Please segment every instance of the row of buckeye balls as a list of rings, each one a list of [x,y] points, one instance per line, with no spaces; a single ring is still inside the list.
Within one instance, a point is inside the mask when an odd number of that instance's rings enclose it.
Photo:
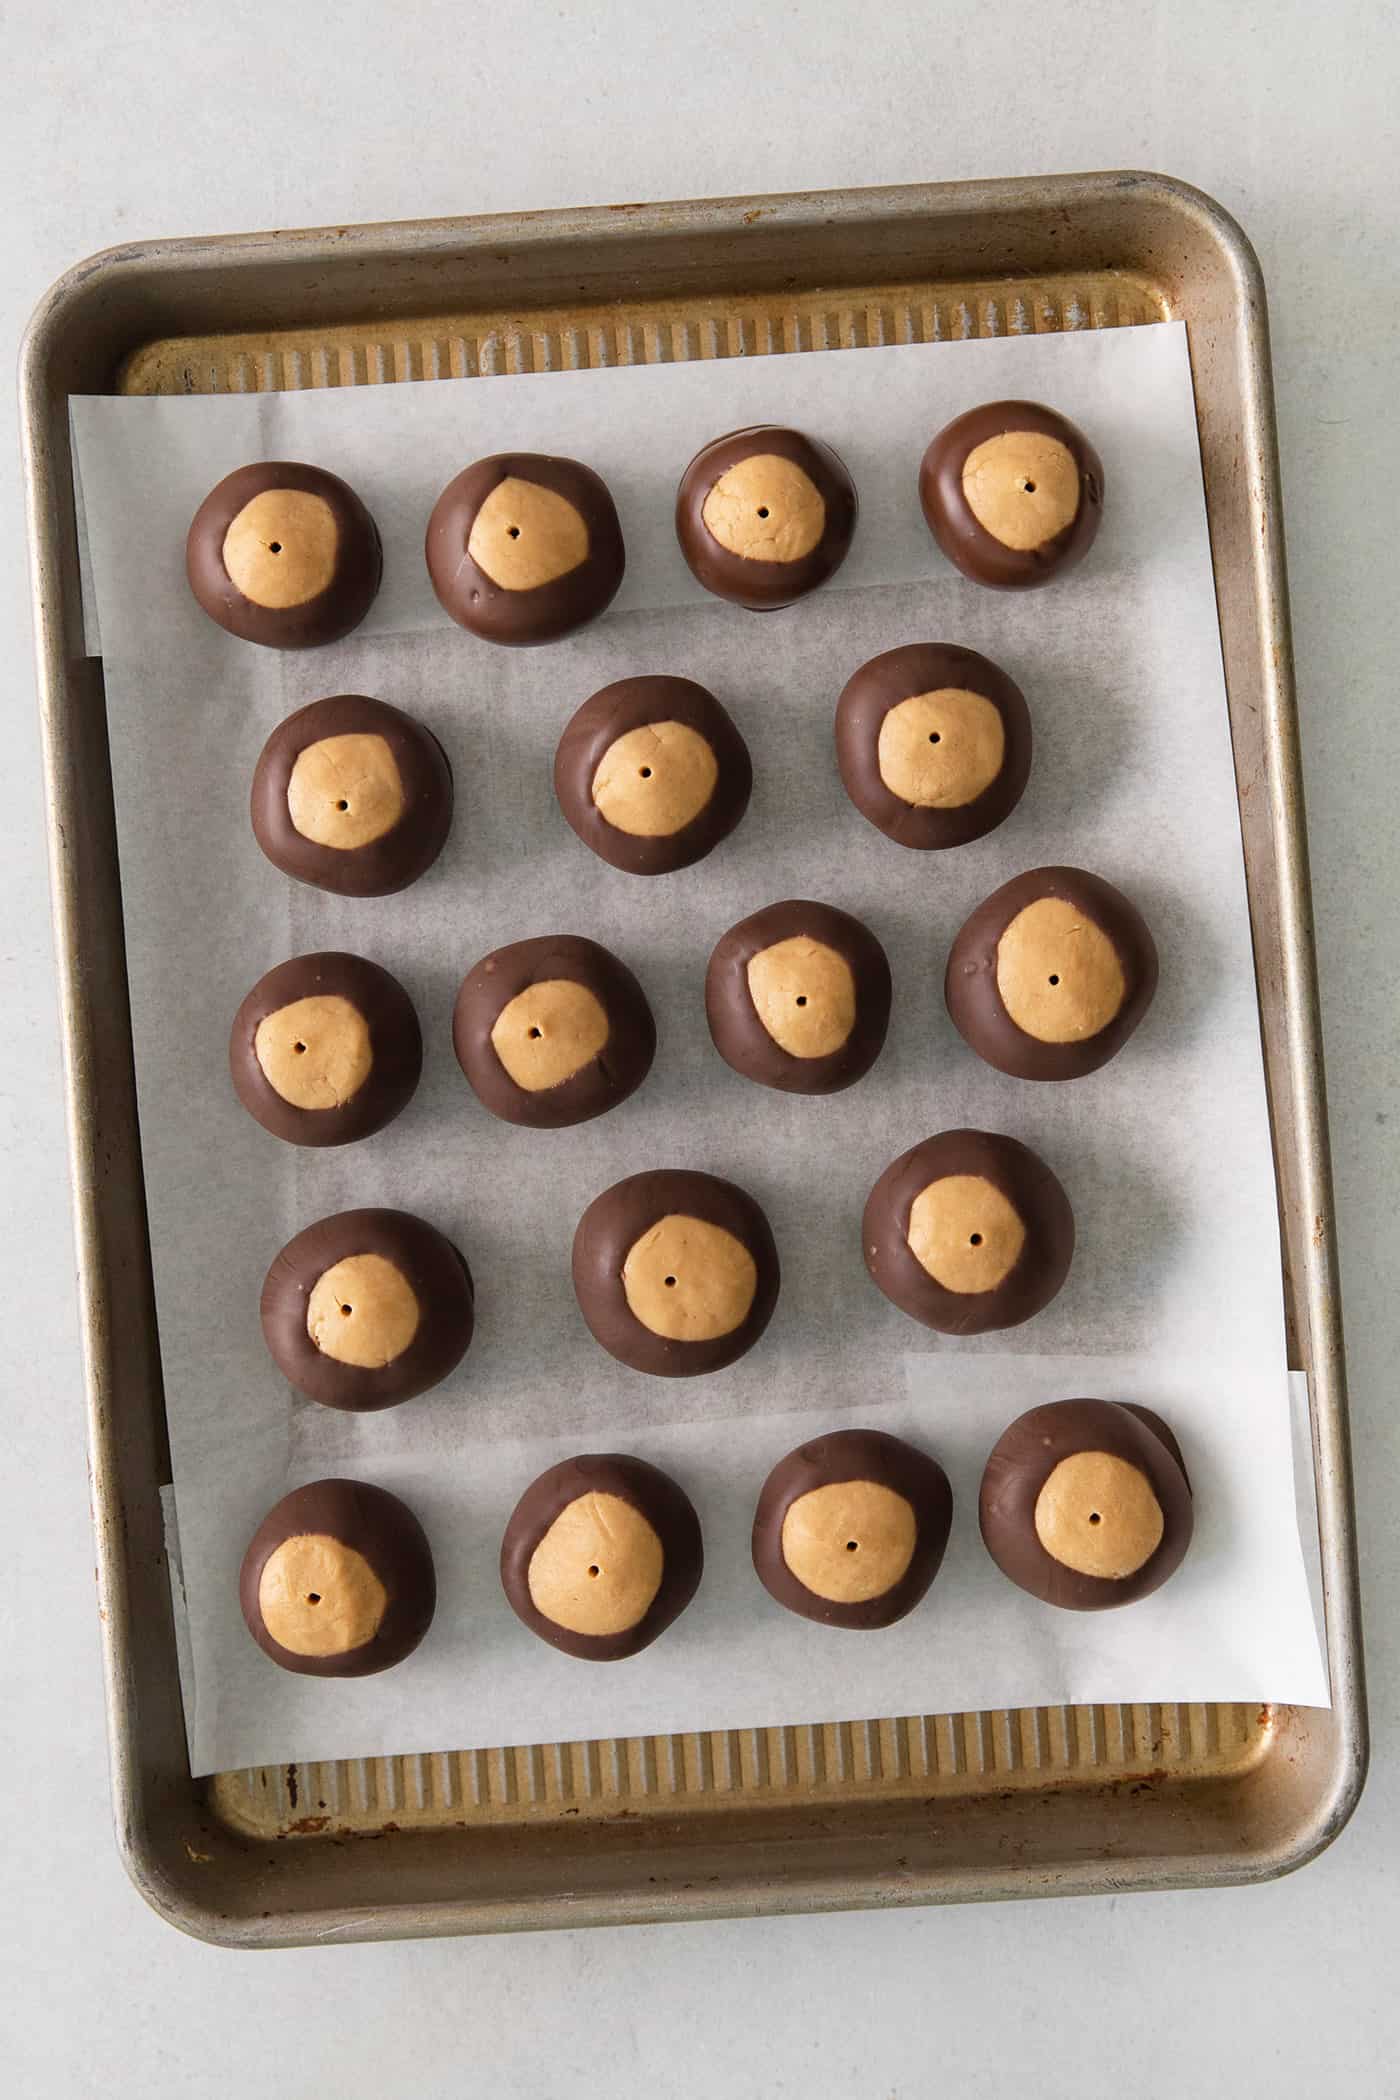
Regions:
[[[1010,816],[1026,788],[1032,757],[1032,722],[1023,694],[1003,670],[976,652],[945,643],[917,643],[886,651],[858,668],[840,695],[835,714],[835,748],[839,774],[856,808],[889,839],[915,849],[950,848],[982,837]],[[438,740],[409,714],[369,695],[341,694],[313,701],[283,721],[268,738],[255,767],[251,797],[252,830],[264,854],[288,876],[334,893],[366,897],[400,892],[428,871],[446,842],[454,810],[451,768]],[[559,807],[577,836],[610,866],[639,877],[672,873],[703,860],[739,825],[749,804],[754,775],[747,745],[732,718],[712,693],[692,679],[647,673],[618,681],[594,693],[576,712],[558,741],[552,774]]]
[[[477,461],[448,483],[431,514],[424,546],[429,575],[441,605],[461,626],[487,641],[518,646],[554,641],[604,612],[621,584],[626,560],[620,521],[606,484],[591,468],[570,459],[510,452]],[[340,640],[363,620],[381,584],[382,546],[374,520],[357,494],[333,473],[301,463],[271,460],[242,467],[221,481],[200,506],[186,536],[186,573],[196,601],[225,630],[264,647],[303,648]],[[996,588],[1031,588],[1066,570],[1085,554],[1097,531],[1103,498],[1103,467],[1088,440],[1064,417],[1037,404],[1016,401],[987,404],[958,417],[931,441],[920,464],[918,492],[929,529],[946,556],[974,581]],[[851,475],[831,448],[790,428],[754,425],[715,440],[695,456],[682,477],[674,511],[679,546],[696,579],[711,593],[756,611],[787,606],[827,581],[847,558],[859,509]]]
[[[1084,1077],[1120,1052],[1148,1009],[1158,980],[1155,944],[1141,915],[1121,891],[1083,870],[1053,867],[1028,871],[991,893],[966,921],[950,948],[943,985],[949,1013],[965,1040],[988,1063],[1014,1077],[1054,1081]],[[657,1036],[649,1003],[633,971],[606,949],[581,935],[557,934],[516,942],[482,957],[461,983],[453,1015],[453,1040],[460,1065],[484,1106],[505,1121],[538,1128],[566,1127],[607,1112],[629,1098],[650,1072]],[[409,994],[386,969],[357,955],[327,950],[290,959],[267,972],[242,1000],[230,1034],[230,1068],[237,1097],[262,1126],[285,1141],[318,1148],[358,1140],[386,1126],[412,1098],[422,1070],[422,1033]],[[885,1044],[892,998],[891,974],[883,946],[861,921],[825,903],[789,898],[730,927],[711,953],[704,982],[707,1018],[715,1047],[741,1077],[790,1093],[826,1095],[852,1085],[871,1069]]]
[[[1012,1582],[1051,1606],[1090,1611],[1130,1603],[1158,1588],[1181,1564],[1193,1529],[1191,1492],[1177,1441],[1166,1424],[1146,1409],[1095,1398],[1041,1404],[1009,1425],[986,1462],[979,1495],[979,1523],[986,1550]],[[556,1464],[527,1488],[504,1529],[499,1572],[507,1600],[528,1629],[566,1655],[593,1661],[620,1661],[647,1646],[686,1609],[702,1580],[703,1541],[697,1512],[681,1487],[653,1465],[623,1454],[588,1454]],[[829,1626],[872,1631],[902,1619],[923,1599],[939,1570],[950,1534],[953,1503],[947,1475],[933,1456],[883,1431],[851,1430],[824,1435],[793,1450],[772,1469],[760,1494],[752,1528],[752,1564],[766,1591],[788,1611]],[[387,1668],[413,1652],[433,1620],[437,1587],[430,1547],[417,1517],[382,1487],[330,1478],[295,1489],[270,1511],[246,1549],[239,1597],[248,1628],[265,1654],[288,1671],[319,1676],[361,1676]]]

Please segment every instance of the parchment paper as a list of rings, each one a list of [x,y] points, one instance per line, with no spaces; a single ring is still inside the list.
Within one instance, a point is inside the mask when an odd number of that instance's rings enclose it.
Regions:
[[[195,1772],[280,1760],[1074,1700],[1328,1699],[1297,1526],[1275,1198],[1233,777],[1184,331],[1162,325],[1114,332],[245,398],[74,402],[87,536],[107,680],[144,1150],[193,1683],[188,1715]],[[1034,1400],[1088,1392],[1159,1406],[1180,1433],[1197,1494],[1197,1538],[1182,1572],[1157,1596],[1114,1614],[1055,1614],[1004,1583],[976,1538],[976,1478],[995,1436]],[[1104,1072],[1063,1087],[1017,1083],[982,1066],[951,1030],[940,993],[948,942],[978,899],[1022,868],[1067,859],[1119,882],[1144,909],[1162,950],[1162,989],[1137,1038]],[[569,1286],[568,1244],[586,1202],[618,1176],[660,1163],[702,1167],[743,1182],[769,1211],[785,1265],[781,1302],[764,1342],[731,1371],[692,1381],[653,1381],[613,1363],[586,1334]],[[264,1268],[289,1234],[333,1209],[381,1202],[420,1211],[459,1241],[477,1277],[479,1333],[459,1373],[429,1396],[379,1416],[338,1415],[292,1395],[263,1351],[256,1304]],[[864,1195],[889,1158],[931,1131],[962,1123],[1012,1132],[1049,1158],[1075,1204],[1080,1245],[1062,1296],[1028,1327],[962,1344],[926,1334],[885,1303],[864,1275],[858,1230]],[[494,1573],[503,1522],[534,1473],[574,1450],[624,1448],[662,1463],[692,1493],[706,1530],[707,1575],[697,1602],[664,1640],[627,1663],[601,1669],[554,1655],[514,1621]],[[805,1626],[765,1598],[747,1562],[751,1509],[767,1467],[805,1434],[867,1420],[919,1438],[947,1464],[957,1499],[953,1547],[929,1601],[898,1628],[865,1638]],[[1023,805],[991,838],[947,855],[914,855],[881,838],[847,803],[831,759],[831,713],[844,678],[870,654],[910,639],[960,640],[1003,663],[1029,696],[1037,754]],[[425,719],[446,745],[458,783],[455,829],[438,866],[400,898],[339,900],[289,882],[264,862],[247,828],[247,783],[265,735],[295,705],[343,689],[377,693]],[[240,1553],[265,1508],[295,1482],[342,1471],[400,1490],[428,1526],[441,1580],[438,1619],[419,1653],[389,1675],[345,1684],[284,1675],[249,1642],[235,1599]],[[587,458],[617,494],[630,561],[617,611],[550,649],[503,652],[462,634],[433,606],[421,570],[421,527],[441,485],[470,458],[515,444]],[[586,931],[638,972],[659,1020],[654,1074],[622,1110],[571,1131],[528,1133],[492,1120],[470,1093],[451,1054],[450,1006],[465,969],[490,946],[546,931]],[[646,668],[697,676],[731,708],[753,750],[757,789],[741,830],[699,868],[645,882],[604,867],[574,838],[554,805],[549,772],[559,730],[598,684]],[[403,979],[425,1025],[425,1080],[402,1118],[363,1144],[317,1154],[278,1144],[236,1106],[226,1078],[227,1026],[245,989],[284,956],[333,945],[365,952]],[[366,497],[386,537],[386,587],[366,627],[342,645],[297,655],[256,650],[220,633],[189,600],[181,562],[186,522],[216,477],[256,456],[307,458],[341,471]],[[868,921],[889,949],[897,992],[889,1046],[866,1081],[831,1100],[787,1098],[741,1082],[709,1045],[701,994],[708,949],[733,919],[789,894],[835,901]],[[913,472],[927,435],[965,407],[1007,393],[1050,401],[1094,432],[1111,492],[1100,542],[1072,580],[1022,598],[978,591],[937,557],[918,514]],[[669,518],[679,469],[709,436],[755,420],[791,421],[825,435],[849,461],[863,500],[856,550],[835,584],[787,613],[753,617],[698,594],[676,552]]]

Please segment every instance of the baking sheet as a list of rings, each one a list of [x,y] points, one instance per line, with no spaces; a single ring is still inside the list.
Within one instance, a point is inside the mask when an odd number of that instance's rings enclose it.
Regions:
[[[195,1691],[189,1716],[195,1772],[274,1760],[1071,1700],[1327,1698],[1296,1525],[1276,1215],[1234,790],[1184,331],[1158,324],[1141,330],[222,400],[74,403],[111,726],[143,1137]],[[1114,1615],[1057,1615],[1008,1587],[982,1555],[974,1521],[977,1471],[1001,1427],[1034,1399],[1087,1390],[1159,1405],[1180,1432],[1199,1499],[1197,1545],[1159,1596]],[[989,1071],[962,1046],[941,1008],[942,961],[957,925],[986,891],[1028,865],[1075,860],[1122,884],[1144,908],[1162,948],[1162,986],[1150,1018],[1119,1061],[1071,1087],[1032,1087]],[[480,1332],[459,1374],[433,1394],[383,1416],[338,1416],[291,1396],[262,1350],[255,1301],[266,1262],[290,1233],[331,1209],[383,1201],[422,1211],[461,1243],[478,1279]],[[611,1363],[584,1331],[568,1281],[568,1241],[586,1201],[616,1176],[656,1164],[698,1165],[743,1181],[771,1215],[785,1266],[779,1310],[761,1346],[730,1371],[692,1382],[651,1381]],[[932,1130],[964,1122],[1010,1131],[1046,1154],[1075,1202],[1081,1244],[1067,1289],[1030,1327],[962,1344],[923,1334],[877,1296],[859,1258],[860,1204],[887,1159]],[[951,1555],[928,1602],[904,1625],[863,1641],[805,1626],[769,1603],[747,1568],[746,1527],[766,1467],[803,1434],[867,1418],[916,1435],[947,1463],[958,1499]],[[604,1671],[553,1655],[513,1620],[493,1572],[501,1527],[521,1487],[560,1454],[624,1447],[681,1477],[705,1522],[709,1568],[698,1602],[654,1649]],[[293,705],[330,690],[372,690],[422,716],[445,742],[459,783],[455,832],[437,868],[402,898],[339,900],[289,884],[262,860],[246,827],[246,787],[263,737]],[[1023,684],[1036,721],[1037,761],[1023,806],[993,837],[949,855],[910,855],[881,838],[849,808],[830,760],[830,714],[844,677],[877,649],[937,637],[984,649]],[[297,1479],[354,1471],[404,1491],[428,1524],[443,1581],[438,1621],[420,1652],[388,1677],[343,1684],[285,1677],[248,1642],[234,1596],[238,1558],[263,1509]],[[516,443],[575,452],[600,468],[617,494],[630,549],[627,597],[595,627],[547,651],[502,653],[456,631],[425,596],[420,529],[440,485],[467,459]],[[587,930],[637,969],[659,1018],[657,1068],[632,1103],[574,1132],[526,1133],[492,1121],[466,1088],[450,1051],[450,1004],[465,968],[491,945],[550,930]],[[696,675],[720,693],[751,743],[758,784],[746,824],[700,869],[639,883],[593,860],[554,809],[549,769],[558,730],[595,686],[640,668]],[[423,1087],[400,1121],[361,1145],[317,1155],[277,1145],[232,1102],[224,1062],[228,1022],[246,986],[283,955],[341,944],[391,966],[417,1001],[428,1047]],[[187,598],[180,555],[187,517],[220,473],[257,455],[315,459],[358,485],[385,531],[387,590],[357,637],[299,658],[253,650],[214,630]],[[897,990],[890,1045],[867,1081],[830,1101],[789,1099],[747,1086],[714,1056],[703,1025],[703,961],[724,926],[775,897],[810,894],[864,916],[889,948]],[[1103,453],[1111,499],[1099,545],[1071,582],[1019,600],[977,591],[937,559],[918,516],[912,469],[932,429],[995,394],[1033,394],[1086,423]],[[673,483],[692,450],[719,430],[764,418],[813,427],[847,457],[863,496],[857,549],[836,585],[788,613],[758,619],[696,596],[670,535]]]

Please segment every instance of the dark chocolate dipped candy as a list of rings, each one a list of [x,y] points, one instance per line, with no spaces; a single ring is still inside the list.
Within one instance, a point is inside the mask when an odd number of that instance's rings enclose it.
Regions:
[[[584,703],[566,727],[555,756],[554,784],[561,811],[576,834],[605,862],[628,873],[649,876],[680,870],[704,858],[738,825],[747,808],[752,786],[752,765],[745,742],[724,707],[703,687],[688,678],[652,674],[627,678],[603,688]]]
[[[679,1485],[652,1465],[627,1455],[582,1455],[550,1468],[527,1489],[508,1522],[501,1547],[500,1570],[506,1597],[524,1624],[547,1643],[575,1658],[602,1662],[624,1659],[649,1645],[681,1614],[696,1592],[703,1570],[702,1535],[696,1512]]]
[[[706,1014],[714,1046],[740,1076],[787,1092],[823,1094],[839,1091],[861,1078],[877,1060],[886,1038],[892,995],[889,965],[881,944],[859,920],[833,907],[804,900],[788,900],[763,909],[729,929],[711,954],[705,981]]]
[[[422,1045],[417,1015],[402,985],[379,965],[348,953],[329,951],[292,958],[266,973],[249,992],[235,1016],[230,1038],[230,1070],[235,1092],[245,1108],[266,1130],[290,1143],[316,1147],[353,1142],[379,1130],[401,1112],[415,1091],[421,1071]]]
[[[752,1561],[761,1582],[776,1601],[795,1613],[824,1624],[853,1629],[878,1629],[901,1619],[923,1599],[942,1562],[951,1526],[952,1494],[944,1469],[930,1455],[883,1431],[853,1430],[821,1436],[790,1452],[770,1473],[759,1496],[752,1532]]]
[[[558,1128],[586,1121],[620,1104],[644,1081],[655,1052],[655,1024],[642,988],[631,971],[607,950],[584,937],[560,934],[522,941],[489,953],[470,970],[459,991],[453,1016],[453,1043],[464,1073],[483,1106],[506,1121],[537,1128]]]
[[[827,581],[845,560],[854,534],[858,508],[855,488],[842,461],[828,446],[797,431],[776,426],[751,426],[712,441],[690,461],[677,491],[676,528],[681,551],[698,582],[715,595],[755,611],[787,606]]]
[[[1103,467],[1091,443],[1073,423],[1053,410],[1026,401],[999,401],[968,411],[946,426],[929,444],[920,466],[919,493],[926,521],[943,554],[972,581],[995,588],[1024,589],[1045,583],[1076,565],[1090,548],[1099,527],[1104,493]]]
[[[549,643],[603,613],[621,585],[625,562],[621,527],[607,486],[592,469],[574,460],[529,453],[506,453],[479,460],[455,477],[440,495],[427,527],[425,554],[431,582],[443,609],[459,624],[485,640],[513,647]]]
[[[251,797],[251,827],[264,854],[285,874],[320,889],[353,896],[379,896],[401,891],[419,878],[436,859],[450,830],[453,806],[452,774],[442,747],[427,729],[390,704],[362,695],[339,695],[316,700],[285,719],[266,742],[255,769]]]
[[[572,1275],[581,1312],[596,1340],[618,1360],[639,1371],[661,1376],[690,1376],[719,1370],[737,1360],[761,1337],[773,1310],[779,1289],[779,1262],[770,1226],[758,1204],[740,1187],[708,1174],[685,1170],[654,1170],[623,1179],[595,1199],[581,1218],[573,1244]]]
[[[325,1677],[354,1677],[377,1673],[401,1661],[416,1648],[431,1624],[437,1600],[432,1554],[419,1520],[400,1499],[378,1486],[348,1479],[323,1479],[293,1490],[269,1511],[246,1550],[240,1574],[240,1603],[247,1628],[264,1653],[288,1672]]]
[[[399,1210],[365,1208],[325,1217],[290,1239],[274,1259],[263,1286],[260,1308],[262,1330],[270,1353],[288,1381],[308,1397],[330,1407],[359,1412],[388,1408],[421,1394],[444,1379],[462,1359],[473,1335],[474,1290],[467,1264],[454,1245],[426,1221]]]
[[[936,1331],[951,1334],[980,1333],[1019,1325],[1041,1311],[1064,1285],[1076,1241],[1073,1214],[1063,1187],[1048,1166],[1029,1148],[1008,1136],[957,1128],[929,1138],[896,1159],[877,1180],[865,1207],[862,1230],[866,1265],[875,1284],[900,1310]]]
[[[355,492],[334,474],[306,464],[272,460],[247,466],[227,476],[207,496],[194,517],[187,536],[186,563],[190,588],[203,610],[222,627],[242,639],[270,647],[294,649],[327,644],[345,636],[362,622],[379,588],[382,566],[381,542],[374,521]]]
[[[1017,1078],[1064,1081],[1094,1072],[1117,1054],[1147,1012],[1157,984],[1158,958],[1152,935],[1138,910],[1119,890],[1093,874],[1067,867],[1046,867],[1027,872],[1000,887],[973,912],[953,941],[944,977],[948,1012],[967,1043],[990,1065]]]
[[[979,1497],[979,1523],[987,1550],[1009,1580],[1046,1603],[1074,1610],[1096,1610],[1134,1602],[1160,1587],[1181,1564],[1193,1531],[1192,1495],[1177,1440],[1165,1422],[1145,1407],[1085,1397],[1041,1405],[1020,1416],[1001,1436],[986,1464]]]
[[[1031,717],[1022,693],[1004,671],[974,651],[945,643],[906,644],[877,656],[856,670],[841,694],[835,717],[836,758],[849,798],[871,824],[901,845],[919,849],[947,849],[980,838],[1005,820],[1020,800],[1029,776],[1032,752]]]

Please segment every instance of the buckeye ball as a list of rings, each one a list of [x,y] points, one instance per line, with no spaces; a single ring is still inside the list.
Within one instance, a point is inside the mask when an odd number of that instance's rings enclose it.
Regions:
[[[401,1210],[365,1208],[325,1217],[293,1237],[274,1259],[263,1286],[260,1305],[261,1327],[270,1353],[287,1380],[309,1398],[335,1408],[363,1413],[394,1406],[434,1387],[456,1367],[471,1341],[474,1323],[473,1284],[467,1264],[454,1245],[429,1223]]]
[[[653,876],[685,868],[707,856],[741,821],[751,796],[752,765],[746,744],[729,715],[714,696],[693,680],[653,673],[621,680],[591,695],[567,725],[555,755],[554,784],[561,811],[577,836],[608,864],[631,874]]]
[[[1018,1418],[1002,1435],[987,1462],[980,1489],[979,1522],[986,1548],[1008,1579],[1040,1600],[1069,1610],[1097,1610],[1134,1602],[1158,1588],[1176,1571],[1190,1544],[1193,1527],[1192,1496],[1179,1445],[1167,1423],[1144,1406],[1087,1398],[1043,1404]]]
[[[427,529],[425,552],[431,583],[442,607],[458,624],[485,640],[508,646],[543,644],[567,634],[603,612],[620,587],[626,560],[618,516],[606,485],[592,469],[574,460],[529,453],[506,453],[475,462],[446,486],[436,504]]]
[[[275,460],[246,466],[227,476],[208,494],[192,521],[187,538],[186,563],[190,588],[203,610],[222,627],[242,639],[270,647],[294,649],[326,644],[344,637],[363,620],[379,588],[382,568],[381,542],[374,521],[355,492],[334,474],[303,464]]]
[[[1066,1080],[1092,1073],[1118,1053],[1145,1015],[1157,986],[1158,958],[1152,935],[1138,910],[1119,890],[1093,874],[1064,866],[1031,870],[1000,887],[974,911],[954,939],[944,977],[948,1012],[964,1039],[986,1062],[1009,1075],[1034,1080]]]
[[[819,1437],[790,1452],[770,1473],[760,1494],[753,1525],[752,1556],[758,1578],[775,1600],[794,1613],[827,1625],[856,1629],[878,1629],[901,1619],[922,1600],[940,1568],[951,1527],[952,1497],[946,1474],[934,1458],[889,1433],[855,1429]]]
[[[596,1198],[581,1218],[573,1243],[572,1276],[579,1307],[594,1338],[618,1360],[638,1371],[663,1376],[690,1376],[716,1371],[734,1362],[759,1340],[771,1316],[780,1286],[777,1249],[767,1219],[754,1199],[734,1184],[705,1173],[671,1169],[639,1173],[621,1181]]]
[[[240,1602],[247,1628],[264,1653],[288,1672],[323,1677],[356,1677],[376,1673],[401,1661],[416,1648],[431,1624],[436,1604],[436,1580],[430,1547],[417,1517],[400,1499],[380,1487],[349,1479],[323,1479],[292,1491],[269,1511],[246,1550],[240,1574]]]
[[[382,967],[352,954],[330,951],[296,957],[267,972],[246,996],[235,1017],[230,1038],[230,1073],[238,1100],[267,1131],[291,1143],[316,1147],[352,1142],[377,1132],[401,1112],[416,1089],[422,1066],[421,1032],[413,1005],[400,983]]]
[[[697,454],[683,474],[677,495],[676,529],[681,551],[697,581],[715,595],[754,611],[788,606],[828,580],[845,560],[854,534],[858,506],[855,488],[842,461],[828,446],[797,431],[776,426],[750,426],[713,441]]]
[[[639,1652],[663,1633],[693,1599],[703,1571],[702,1535],[696,1512],[681,1488],[653,1465],[623,1454],[577,1456],[549,1469],[526,1490],[509,1521],[501,1544],[500,1569],[505,1596],[526,1627],[552,1646],[578,1659],[614,1662]]]
[[[401,891],[419,878],[438,856],[449,832],[453,807],[452,774],[442,747],[428,729],[388,703],[362,695],[339,695],[316,700],[285,719],[266,742],[255,769],[251,797],[251,825],[262,852],[284,873],[311,886],[350,896],[379,896]]]
[[[896,1159],[878,1179],[866,1204],[862,1227],[865,1262],[873,1281],[898,1309],[938,1332],[966,1335],[1017,1326],[1042,1310],[1063,1286],[1072,1259],[1076,1228],[1067,1195],[1053,1172],[1031,1149],[1007,1136],[958,1128],[928,1138]]]
[[[976,652],[945,643],[906,645],[877,656],[857,670],[840,695],[835,718],[836,759],[843,783],[854,806],[880,831],[901,845],[924,850],[956,847],[981,837],[1003,822],[1019,802],[1029,775],[1032,752],[1031,719],[1023,694],[1003,670]]]
[[[474,966],[461,986],[454,1009],[453,1042],[461,1068],[484,1107],[505,1121],[537,1128],[559,1128],[598,1117],[627,1098],[646,1078],[655,1052],[655,1024],[642,987],[627,966],[599,944],[580,936],[553,935],[518,942],[490,953]]]
[[[993,588],[1022,589],[1041,585],[1072,568],[1086,554],[1098,531],[1104,495],[1103,467],[1091,443],[1071,421],[1051,409],[1025,401],[999,401],[968,411],[946,426],[929,444],[920,467],[919,492],[926,522],[943,553],[970,580]]]
[[[805,900],[788,900],[763,909],[729,929],[711,954],[705,981],[706,1014],[714,1046],[740,1076],[790,1093],[824,1094],[839,1091],[861,1078],[878,1058],[887,1034],[892,992],[889,964],[880,942],[860,921],[834,907]]]

